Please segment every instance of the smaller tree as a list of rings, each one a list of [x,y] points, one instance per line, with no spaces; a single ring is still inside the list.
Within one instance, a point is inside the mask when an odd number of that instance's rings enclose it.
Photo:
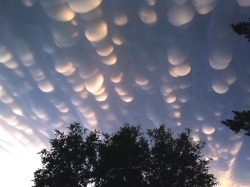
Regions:
[[[227,119],[223,121],[222,120],[222,124],[226,125],[228,127],[233,131],[236,133],[240,132],[241,130],[245,131],[245,135],[250,136],[250,112],[249,110],[247,111],[241,111],[243,112],[235,111],[231,111],[235,114],[234,115],[233,119]]]
[[[99,133],[96,131],[92,131],[90,132],[86,129],[83,130],[78,123],[72,124],[67,128],[71,131],[66,135],[58,130],[55,130],[55,134],[56,138],[50,140],[50,144],[51,146],[50,150],[43,149],[40,153],[43,166],[42,169],[35,170],[34,176],[34,180],[35,187],[83,187],[81,186],[87,187],[87,184],[91,182],[93,171],[96,164],[97,152],[97,147],[99,140]]]
[[[122,187],[147,187],[147,182],[144,175],[148,172],[149,165],[150,153],[147,140],[140,131],[140,127],[132,126],[126,123],[120,130],[112,134],[104,134],[104,138],[103,143],[100,147],[99,154],[99,160],[95,175],[96,176],[95,187],[115,187],[117,186]]]
[[[152,144],[151,153],[152,151],[152,157],[150,174],[149,176],[150,186],[155,187],[155,186],[162,187],[168,186],[181,187],[210,187],[218,185],[216,179],[213,174],[209,174],[209,159],[205,159],[201,152],[205,145],[205,142],[198,141],[194,141],[191,137],[191,132],[190,128],[185,130],[187,131],[180,133],[176,139],[173,135],[173,131],[170,129],[166,129],[164,125],[162,125],[158,128],[148,130],[148,134],[151,140]]]
[[[241,21],[235,24],[230,24],[230,25],[234,31],[235,32],[240,35],[244,35],[244,37],[248,39],[249,42],[250,40],[250,17],[248,21]]]

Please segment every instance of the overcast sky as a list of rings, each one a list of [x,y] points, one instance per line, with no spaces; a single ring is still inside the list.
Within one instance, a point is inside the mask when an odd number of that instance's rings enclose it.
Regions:
[[[232,110],[250,110],[250,44],[245,38],[234,33],[229,24],[250,18],[250,0],[102,0],[0,0],[0,149],[0,186],[17,187],[32,186],[33,172],[41,166],[40,157],[36,153],[48,145],[49,138],[53,138],[53,129],[65,130],[70,123],[79,122],[85,127],[108,132],[115,131],[126,122],[136,125],[141,125],[143,129],[155,127],[163,123],[178,133],[187,128],[192,128],[192,135],[195,140],[203,140],[208,142],[203,154],[214,159],[211,163],[211,170],[217,177],[222,187],[247,187],[250,183],[250,144],[249,138],[240,133],[236,135],[221,124],[221,120],[232,117]]]

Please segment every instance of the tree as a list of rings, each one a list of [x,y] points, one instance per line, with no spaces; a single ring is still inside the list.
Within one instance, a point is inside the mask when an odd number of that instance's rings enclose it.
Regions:
[[[244,37],[248,39],[249,42],[250,40],[250,17],[247,23],[247,21],[241,21],[235,24],[230,24],[230,25],[234,31],[235,32],[240,35],[244,35]]]
[[[104,141],[99,151],[100,156],[98,165],[96,169],[96,174],[97,178],[96,182],[96,186],[105,187],[115,186],[124,187],[137,187],[146,186],[147,182],[144,174],[147,172],[149,163],[150,155],[150,151],[148,145],[147,140],[143,137],[139,127],[131,126],[129,124],[125,124],[120,130],[113,134],[104,134]]]
[[[70,131],[68,135],[66,135],[62,132],[55,130],[55,134],[56,138],[50,140],[50,144],[51,146],[50,150],[43,149],[39,154],[41,155],[41,160],[43,165],[42,169],[36,170],[34,174],[34,183],[36,187],[78,187],[82,186],[86,187],[88,183],[91,183],[92,175],[94,168],[96,164],[97,152],[97,148],[99,140],[99,135],[97,131],[92,131],[87,135],[89,131],[86,129],[83,130],[78,123],[73,123],[68,128]],[[86,138],[83,137],[86,135]]]
[[[209,159],[205,159],[201,153],[202,148],[205,146],[205,142],[195,141],[190,137],[191,130],[187,128],[185,132],[182,132],[176,139],[173,135],[173,131],[169,129],[166,129],[164,125],[159,126],[161,127],[152,130],[148,130],[148,134],[153,144],[151,151],[152,158],[150,174],[149,179],[151,186],[164,187],[168,186],[181,187],[207,187],[216,186],[217,183],[215,177],[211,174],[208,173],[208,169]]]
[[[96,187],[156,187],[163,187],[167,186],[174,187],[211,187],[217,185],[217,181],[213,174],[209,174],[208,169],[209,159],[205,159],[201,152],[205,144],[204,142],[197,142],[192,139],[190,135],[191,131],[188,129],[175,138],[171,130],[162,125],[158,128],[148,129],[146,133],[142,133],[140,127],[126,124],[114,133],[101,134],[97,131],[82,130],[79,124],[75,123],[70,125],[69,129],[70,131],[68,135],[56,130],[56,138],[50,141],[51,147],[49,151],[45,149],[40,152],[42,160],[43,167],[35,172],[35,180],[34,178],[35,187],[46,186],[64,187],[69,186],[87,186],[88,183],[92,183]]]
[[[223,121],[222,120],[222,124],[226,125],[228,127],[233,131],[236,133],[240,132],[241,130],[245,131],[245,135],[250,136],[250,112],[249,110],[247,111],[241,111],[243,112],[235,111],[231,111],[235,114],[234,115],[233,119],[227,119]]]

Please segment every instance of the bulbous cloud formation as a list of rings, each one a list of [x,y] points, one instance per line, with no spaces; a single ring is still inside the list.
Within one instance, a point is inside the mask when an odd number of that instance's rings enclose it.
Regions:
[[[176,132],[187,127],[193,128],[193,139],[207,141],[206,155],[214,159],[211,166],[222,186],[247,186],[249,182],[250,152],[244,151],[249,144],[239,135],[234,135],[220,124],[221,120],[228,118],[232,110],[248,110],[250,106],[250,61],[249,43],[232,31],[229,24],[248,19],[250,12],[249,0],[174,0],[170,1],[142,0],[134,1],[114,0],[23,0],[16,2],[10,0],[1,2],[0,19],[0,124],[1,165],[4,169],[0,170],[3,181],[0,181],[0,186],[6,186],[4,182],[12,182],[14,186],[30,186],[22,176],[30,172],[30,181],[37,166],[39,158],[31,156],[47,145],[48,139],[53,136],[53,128],[63,129],[71,122],[79,122],[88,128],[104,131],[113,131],[125,122],[139,124],[146,129],[164,123]],[[21,180],[12,181],[9,177],[14,169]],[[10,154],[15,156],[16,162],[10,166],[6,164]],[[26,166],[27,172],[15,168],[24,168],[24,162],[34,159],[34,164]]]

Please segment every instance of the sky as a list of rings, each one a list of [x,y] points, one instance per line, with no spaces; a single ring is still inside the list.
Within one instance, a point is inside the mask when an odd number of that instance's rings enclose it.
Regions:
[[[246,20],[250,17],[250,0],[82,0],[0,0],[0,177],[0,187],[23,187],[32,186],[33,172],[41,166],[40,157],[37,153],[44,148],[49,147],[49,139],[54,137],[54,129],[65,130],[70,123],[77,122],[92,130],[97,129],[103,132],[114,132],[126,122],[136,125],[141,125],[144,130],[164,124],[178,133],[191,127],[193,140],[201,140],[207,143],[203,153],[207,157],[214,158],[210,165],[210,170],[218,179],[221,187],[250,187],[250,139],[242,133],[236,134],[223,125],[221,121],[233,117],[232,110],[250,110],[250,42],[232,31],[230,24]]]

